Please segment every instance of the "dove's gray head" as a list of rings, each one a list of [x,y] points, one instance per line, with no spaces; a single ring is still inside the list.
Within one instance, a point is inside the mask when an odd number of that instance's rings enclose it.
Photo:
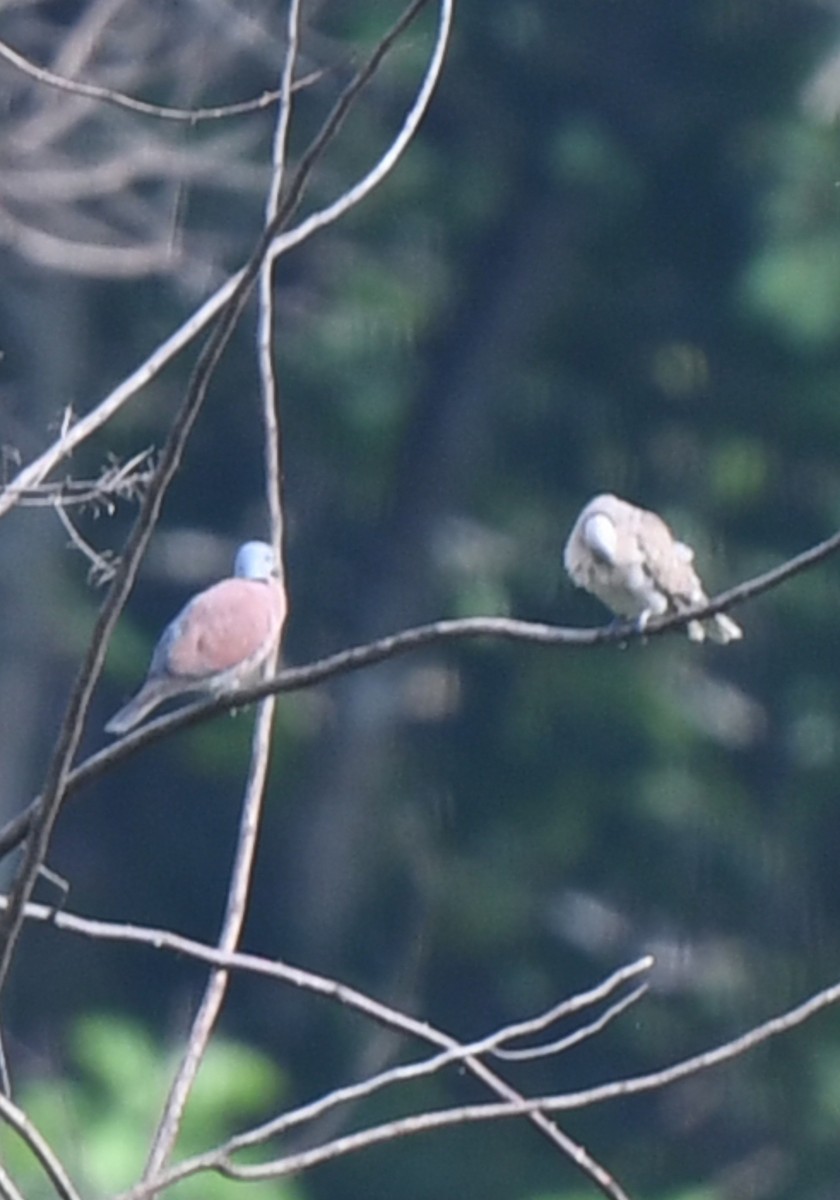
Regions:
[[[234,565],[234,575],[241,578],[254,579],[268,579],[279,574],[276,555],[272,546],[262,541],[249,541],[240,546],[237,552]]]

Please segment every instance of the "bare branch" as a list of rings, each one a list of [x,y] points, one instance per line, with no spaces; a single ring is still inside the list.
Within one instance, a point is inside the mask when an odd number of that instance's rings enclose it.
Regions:
[[[293,229],[281,237],[274,237],[296,206],[316,160],[337,131],[351,102],[356,99],[396,39],[392,29],[347,87],[297,168],[286,199],[272,227],[258,245],[249,264],[230,278],[132,374],[89,413],[73,425],[66,435],[18,473],[11,483],[11,488],[24,489],[41,483],[63,458],[101,427],[150,381],[223,310],[240,288],[249,290],[267,252],[275,258],[299,245],[320,228],[338,219],[351,205],[343,198],[310,217],[303,228]],[[434,53],[421,90],[397,139],[366,179],[375,173],[379,181],[395,165],[421,120],[438,79],[451,26],[453,0],[441,0],[441,17]],[[400,33],[430,0],[415,0],[396,27]],[[14,505],[13,495],[0,493],[0,518]],[[359,192],[357,184],[353,203],[357,203],[368,191]]]
[[[610,1023],[645,995],[650,986],[645,982],[611,1005],[597,1018],[570,1034],[551,1043],[525,1048],[513,1049],[497,1045],[494,1049],[494,1053],[497,1058],[507,1061],[527,1061],[557,1055],[602,1031]]]
[[[241,270],[229,279],[206,301],[128,377],[90,412],[71,425],[47,450],[20,471],[0,493],[0,519],[15,505],[20,495],[41,485],[43,481],[60,463],[111,419],[131,399],[138,393],[208,325],[230,299],[242,278]]]
[[[80,1195],[75,1189],[58,1157],[27,1115],[20,1109],[4,1094],[0,1091],[0,1118],[8,1124],[22,1139],[39,1162],[61,1200],[80,1200]],[[17,1196],[16,1191],[10,1191],[9,1196]]]
[[[416,1064],[393,1068],[358,1084],[336,1090],[314,1103],[231,1140],[219,1151],[193,1158],[132,1189],[126,1196],[147,1195],[200,1170],[217,1168],[218,1158],[265,1139],[350,1100],[369,1094],[391,1084],[435,1072],[454,1062],[461,1062],[485,1085],[512,1104],[521,1107],[527,1117],[613,1200],[627,1200],[627,1196],[608,1172],[543,1114],[528,1111],[529,1102],[476,1057],[507,1039],[535,1033],[560,1016],[568,1015],[600,1000],[653,964],[649,956],[618,970],[594,988],[561,1003],[546,1014],[507,1027],[467,1046],[425,1022],[419,1021],[334,980],[254,955],[221,950],[167,931],[82,918],[32,903],[26,906],[26,917],[53,922],[59,928],[97,939],[141,944],[211,963],[224,970],[241,969],[277,979],[334,1000],[382,1024],[443,1048],[443,1053]]]
[[[314,232],[335,222],[377,187],[397,163],[419,128],[439,80],[449,42],[454,11],[454,0],[440,0],[440,15],[436,41],[421,87],[397,137],[376,165],[356,184],[330,205],[306,218],[301,224],[285,234],[278,233],[271,247],[271,254],[276,257],[311,236]],[[338,102],[331,116],[337,130],[343,122],[357,91],[362,88],[375,71],[384,55],[429,0],[414,0],[377,49]],[[291,212],[295,211],[300,195],[300,178],[304,182],[322,149],[320,136],[303,158],[284,205]]]
[[[239,834],[219,945],[221,953],[231,954],[238,945],[245,919],[268,771],[270,753],[273,701],[269,700],[262,707],[254,732],[251,764],[241,814]],[[191,1090],[208,1046],[226,994],[229,977],[228,969],[220,965],[210,976],[201,1003],[192,1024],[186,1047],[154,1137],[143,1176],[144,1180],[154,1178],[160,1171],[173,1149]]]
[[[66,479],[60,482],[36,484],[28,488],[21,489],[12,485],[0,488],[0,499],[8,493],[13,493],[14,501],[21,506],[39,507],[60,505],[64,508],[75,506],[89,506],[96,511],[104,510],[110,514],[114,512],[117,500],[137,500],[153,476],[152,451],[146,448],[124,463],[112,459],[97,478],[89,480]],[[62,436],[73,426],[68,422]]]
[[[40,863],[43,862],[57,815],[65,795],[72,761],[79,743],[92,691],[101,671],[107,646],[128,595],[160,511],[163,498],[180,463],[185,445],[205,398],[210,381],[242,313],[266,255],[289,248],[278,235],[294,205],[294,186],[291,193],[263,234],[198,359],[181,408],[174,421],[153,480],[141,506],[140,513],[126,545],[126,549],[96,623],[91,641],[73,687],[41,797],[34,814],[27,849],[12,890],[11,902],[0,923],[0,991],[4,985],[23,918],[23,909],[32,892]],[[392,167],[408,143],[406,127],[416,128],[439,75],[450,27],[453,0],[441,0],[441,17],[435,49],[410,117],[381,161]],[[337,220],[351,205],[342,199],[324,211],[324,220],[298,232],[296,244],[329,221]],[[377,168],[365,178],[366,189],[352,188],[352,203],[358,202],[385,173]],[[368,77],[384,56],[383,41],[378,47],[358,75]],[[416,0],[406,12],[414,18],[428,0]]]
[[[0,1163],[0,1200],[25,1200],[22,1194],[17,1188],[8,1173]]]
[[[802,1024],[824,1009],[840,1001],[840,984],[835,984],[815,994],[794,1008],[713,1049],[691,1057],[658,1071],[597,1086],[576,1092],[507,1103],[484,1103],[422,1113],[377,1125],[333,1140],[302,1152],[255,1165],[235,1166],[223,1149],[209,1152],[182,1163],[157,1179],[121,1194],[120,1200],[144,1200],[152,1188],[167,1186],[189,1176],[209,1169],[239,1180],[274,1179],[293,1174],[353,1152],[402,1137],[467,1123],[495,1120],[537,1112],[544,1113],[575,1110],[616,1099],[657,1090],[697,1073],[725,1063]]]
[[[106,555],[100,554],[81,534],[76,528],[62,504],[56,503],[53,507],[60,522],[70,537],[70,544],[78,550],[87,560],[89,564],[88,577],[91,582],[100,585],[111,580],[115,571],[115,564],[112,555],[108,551]]]
[[[500,617],[481,617],[439,621],[405,630],[337,653],[310,664],[281,671],[278,675],[253,686],[229,692],[225,696],[197,703],[151,721],[79,764],[67,777],[68,796],[117,763],[153,742],[233,709],[240,709],[270,694],[295,691],[315,686],[348,672],[378,664],[400,654],[449,641],[485,638],[556,647],[583,647],[641,641],[683,627],[688,622],[740,604],[774,588],[796,574],[816,566],[840,549],[839,533],[779,565],[712,598],[707,605],[674,616],[652,620],[642,635],[632,623],[615,623],[594,629],[577,629]],[[28,834],[39,799],[0,829],[0,859],[17,846]]]
[[[261,387],[263,420],[266,432],[265,455],[266,489],[274,544],[285,577],[285,538],[283,504],[283,442],[274,343],[274,259],[267,255],[259,275],[257,338],[257,360]],[[281,101],[272,148],[272,178],[265,209],[265,226],[272,226],[278,219],[285,173],[289,131],[292,109],[292,82],[299,49],[300,0],[290,0],[287,24],[287,52],[281,77]]]
[[[692,1057],[660,1071],[564,1095],[552,1095],[526,1101],[524,1105],[488,1103],[423,1113],[369,1128],[334,1140],[303,1152],[257,1165],[236,1166],[224,1158],[210,1164],[208,1155],[199,1170],[213,1169],[230,1178],[252,1181],[287,1176],[356,1151],[400,1137],[458,1125],[523,1115],[523,1111],[559,1112],[588,1107],[605,1101],[660,1089],[672,1083],[740,1056],[772,1038],[800,1025],[822,1010],[840,1001],[840,983],[818,993],[799,1006],[714,1049]],[[121,1200],[141,1200],[147,1193],[136,1189],[124,1194]]]
[[[502,617],[479,617],[439,621],[405,630],[335,654],[306,666],[285,670],[274,678],[223,699],[192,706],[196,718],[250,703],[271,691],[286,692],[312,686],[353,670],[380,663],[397,655],[449,640],[489,638],[546,646],[581,647],[639,642],[682,629],[690,622],[733,608],[777,587],[790,578],[821,563],[840,550],[840,537],[838,533],[775,567],[716,595],[704,605],[665,617],[651,619],[642,633],[633,622],[613,622],[606,626],[582,629],[550,625]],[[179,713],[155,721],[156,728],[170,730],[166,723],[186,715]]]
[[[218,944],[221,951],[232,952],[239,943],[246,913],[268,773],[275,697],[269,695],[261,705],[252,740],[251,768],[245,790],[237,848],[228,893],[227,907]],[[173,1151],[190,1092],[207,1049],[227,991],[229,971],[219,967],[210,974],[200,1006],[192,1024],[186,1048],[155,1133],[142,1178],[156,1177]],[[272,321],[271,264],[267,259],[261,272],[261,334],[266,344],[261,346],[260,363],[263,388],[263,421],[265,428],[267,500],[272,517],[273,541],[282,561],[281,455],[276,381],[270,341]],[[291,109],[292,82],[298,57],[299,0],[290,0],[287,46],[282,74],[281,93],[274,144],[274,168],[266,206],[266,225],[277,219]],[[276,646],[268,669],[275,668],[280,646]]]
[[[840,550],[840,533],[769,570],[712,597],[705,605],[666,617],[652,619],[642,633],[633,622],[613,622],[606,626],[585,629],[557,626],[504,617],[480,617],[442,620],[402,631],[359,646],[349,648],[310,664],[285,670],[271,679],[159,718],[128,735],[118,745],[130,744],[132,751],[159,735],[169,734],[220,713],[246,706],[270,693],[295,691],[314,686],[355,670],[375,665],[401,654],[449,641],[485,638],[554,647],[586,647],[642,642],[683,628],[690,622],[734,607],[775,588],[793,576],[815,566]],[[0,856],[4,849],[3,831],[0,831]],[[85,770],[92,759],[78,769]]]
[[[533,1017],[511,1024],[471,1045],[462,1046],[429,1024],[394,1009],[356,989],[332,979],[282,961],[243,951],[229,951],[166,929],[80,916],[42,903],[28,902],[25,912],[27,918],[97,941],[137,945],[229,971],[239,971],[265,977],[329,999],[382,1025],[428,1043],[445,1046],[448,1051],[445,1062],[458,1061],[464,1054],[483,1053],[497,1045],[512,1039],[536,1034],[557,1020],[582,1011],[607,998],[624,985],[653,968],[654,960],[651,955],[645,955],[613,972],[598,984]],[[8,897],[0,895],[0,911],[8,907]]]
[[[77,96],[108,103],[123,109],[164,120],[186,122],[190,124],[244,115],[263,110],[277,103],[281,96],[281,90],[268,90],[253,98],[225,105],[188,109],[155,104],[122,93],[110,88],[67,78],[36,64],[5,42],[0,39],[0,57],[26,75],[40,83]],[[298,91],[319,81],[327,73],[321,70],[311,72],[294,83],[291,90]]]
[[[333,1091],[229,1140],[221,1150],[227,1155],[277,1136],[304,1122],[321,1116],[335,1106],[369,1096],[392,1084],[406,1082],[438,1073],[448,1065],[477,1059],[488,1052],[497,1053],[502,1044],[514,1038],[533,1035],[546,1028],[561,1017],[593,1005],[653,966],[653,957],[646,956],[614,972],[594,988],[564,1001],[545,1012],[502,1028],[467,1044],[460,1044],[436,1030],[429,1028],[425,1040],[447,1047],[439,1053],[421,1060],[389,1068],[357,1083]],[[629,996],[634,996],[640,991],[637,987]]]

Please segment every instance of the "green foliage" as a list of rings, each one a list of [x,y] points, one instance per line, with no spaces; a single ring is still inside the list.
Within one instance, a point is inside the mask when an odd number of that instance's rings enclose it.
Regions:
[[[745,280],[746,302],[758,313],[766,318],[798,348],[808,350],[830,346],[840,332],[840,237],[834,232],[823,237],[814,237],[773,245],[753,261]]]
[[[70,1036],[70,1056],[73,1066],[60,1076],[28,1081],[16,1098],[66,1167],[84,1194],[103,1195],[128,1186],[139,1178],[177,1059],[158,1045],[139,1024],[114,1015],[100,1014],[80,1018]],[[184,1118],[178,1146],[179,1159],[212,1147],[234,1132],[276,1108],[283,1091],[282,1077],[266,1058],[243,1044],[218,1039],[211,1047],[202,1066]],[[24,1143],[4,1125],[0,1133],[0,1157],[31,1200],[54,1195]],[[243,1186],[206,1174],[180,1184],[173,1194],[188,1200],[224,1200],[241,1192]],[[294,1184],[249,1184],[249,1196],[291,1200],[300,1194]]]
[[[591,120],[578,119],[561,126],[548,143],[548,164],[557,187],[561,189],[576,188],[585,189],[601,203],[612,206],[620,205],[624,216],[629,208],[636,207],[642,198],[644,183],[638,164],[621,143],[613,137],[608,128]]]
[[[758,155],[768,172],[769,186],[761,207],[764,243],[753,256],[744,274],[743,295],[745,306],[766,321],[801,354],[829,348],[840,332],[840,241],[837,222],[840,206],[837,181],[840,170],[840,158],[835,131],[801,122],[782,124],[768,129]]]

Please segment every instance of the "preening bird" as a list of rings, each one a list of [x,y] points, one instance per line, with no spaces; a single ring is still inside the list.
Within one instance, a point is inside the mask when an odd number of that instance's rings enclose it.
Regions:
[[[153,653],[147,676],[138,693],[110,719],[104,729],[111,734],[123,734],[142,721],[154,708],[171,698],[194,692],[218,694],[254,679],[280,638],[287,613],[286,593],[274,551],[266,542],[250,541],[241,546],[236,554],[233,577],[222,580],[193,597],[165,629]]]
[[[593,594],[618,616],[635,620],[641,630],[651,617],[682,612],[705,603],[708,598],[693,564],[694,550],[676,538],[666,522],[656,514],[627,502],[611,494],[602,494],[591,500],[580,513],[565,546],[564,565],[573,582]],[[740,626],[726,614],[719,613],[703,621],[690,621],[686,629],[692,641],[703,641],[706,635],[723,644],[744,636]]]

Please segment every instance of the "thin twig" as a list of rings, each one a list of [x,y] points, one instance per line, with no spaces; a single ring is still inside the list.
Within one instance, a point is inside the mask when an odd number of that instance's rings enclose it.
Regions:
[[[692,1075],[736,1058],[765,1042],[801,1024],[821,1010],[840,1001],[840,983],[817,994],[796,1008],[755,1028],[746,1034],[711,1050],[682,1061],[660,1071],[563,1095],[550,1095],[525,1101],[524,1111],[559,1112],[589,1107],[610,1100],[657,1090]],[[485,1103],[429,1112],[389,1122],[340,1138],[303,1152],[257,1165],[236,1166],[222,1158],[212,1164],[206,1161],[198,1170],[213,1169],[229,1178],[252,1181],[288,1176],[341,1156],[404,1136],[460,1125],[523,1115],[523,1106],[516,1104]],[[123,1194],[120,1200],[141,1200],[146,1193],[134,1191]],[[185,1169],[178,1179],[187,1178]]]
[[[218,945],[222,953],[231,954],[239,942],[246,914],[262,807],[268,773],[273,702],[268,700],[262,707],[255,726],[251,767],[246,785],[236,850],[223,923]],[[151,1146],[143,1176],[144,1181],[156,1177],[172,1151],[180,1126],[187,1101],[208,1045],[226,994],[229,975],[227,967],[216,967],[210,975],[198,1010],[192,1023],[186,1047],[171,1087]]]
[[[577,1092],[546,1096],[510,1103],[484,1103],[426,1112],[384,1123],[338,1138],[305,1151],[259,1164],[235,1166],[223,1149],[208,1152],[180,1163],[151,1184],[158,1186],[167,1186],[205,1170],[217,1171],[228,1177],[243,1180],[274,1179],[293,1174],[353,1152],[405,1136],[458,1125],[525,1115],[530,1112],[550,1112],[569,1111],[660,1089],[699,1072],[721,1065],[802,1024],[824,1009],[840,1002],[840,983],[814,994],[801,1004],[712,1049],[690,1057],[661,1070],[588,1088]],[[119,1200],[144,1200],[150,1191],[140,1186],[122,1194]]]
[[[22,1193],[18,1190],[11,1177],[0,1163],[0,1200],[25,1200]]]
[[[683,1079],[741,1056],[767,1041],[802,1024],[821,1011],[840,1002],[840,984],[835,984],[815,994],[796,1007],[755,1027],[741,1036],[661,1070],[562,1095],[550,1095],[527,1100],[525,1110],[549,1112],[570,1111],[618,1099],[659,1090]],[[401,1136],[467,1123],[499,1119],[523,1114],[520,1105],[486,1103],[425,1113],[373,1127],[299,1154],[255,1166],[235,1167],[231,1164],[222,1164],[218,1167],[226,1176],[239,1179],[278,1178],[348,1153]],[[139,1196],[127,1195],[122,1200],[140,1200]]]
[[[599,1033],[627,1009],[637,1002],[645,995],[649,988],[648,983],[643,983],[605,1009],[601,1015],[573,1032],[553,1042],[532,1047],[516,1049],[498,1045],[493,1048],[495,1057],[507,1061],[528,1061],[557,1055]]]
[[[26,919],[54,925],[58,929],[97,941],[136,945],[221,969],[246,973],[268,978],[331,1000],[380,1024],[422,1041],[454,1050],[454,1054],[447,1054],[446,1062],[457,1061],[465,1053],[482,1053],[500,1043],[538,1033],[556,1020],[581,1011],[607,998],[619,988],[653,968],[654,956],[646,955],[617,969],[599,983],[532,1017],[510,1024],[470,1045],[446,1040],[446,1035],[429,1024],[394,1009],[351,986],[285,962],[250,952],[228,951],[167,929],[85,917],[41,903],[29,902],[25,911]],[[8,898],[0,895],[0,909],[7,907]]]
[[[152,380],[193,340],[203,331],[225,306],[241,281],[243,272],[239,271],[229,279],[206,301],[132,373],[88,413],[79,419],[34,460],[21,469],[0,493],[0,519],[19,502],[20,495],[41,485],[44,479],[79,446],[101,428]]]
[[[153,471],[151,450],[147,448],[135,455],[126,463],[110,462],[96,479],[82,480],[70,478],[52,483],[44,483],[21,489],[12,485],[5,487],[0,486],[0,498],[8,493],[12,494],[16,503],[25,507],[43,507],[60,504],[64,507],[90,506],[95,510],[105,509],[109,513],[114,512],[116,499],[126,500],[137,499],[151,479]],[[71,426],[68,422],[61,433],[63,437]]]
[[[5,1095],[0,1092],[0,1118],[13,1128],[39,1162],[61,1200],[80,1200],[80,1195],[70,1180],[60,1160],[29,1117]]]
[[[238,839],[218,948],[225,953],[237,949],[246,914],[262,808],[268,774],[275,697],[268,696],[263,703],[254,729],[249,777],[246,784]],[[159,1174],[174,1148],[186,1104],[224,1002],[230,974],[225,968],[214,968],[207,982],[202,1000],[191,1027],[187,1045],[171,1087],[150,1148],[143,1176],[144,1180]],[[298,56],[299,0],[290,0],[288,32],[274,145],[274,168],[266,208],[266,225],[277,219],[291,104],[291,87]],[[273,527],[273,543],[281,555],[282,523],[280,500],[280,452],[276,414],[276,386],[272,362],[267,381],[263,362],[263,421],[266,433],[266,486]],[[271,263],[262,266],[261,280],[268,276],[269,291],[271,282]],[[270,666],[277,665],[277,647]],[[269,334],[271,310],[269,294],[268,304]],[[270,345],[265,351],[271,364]]]
[[[114,576],[115,566],[113,559],[103,556],[85,539],[74,525],[64,505],[59,501],[53,503],[53,508],[60,522],[70,538],[70,544],[78,550],[89,563],[88,578],[97,584],[101,584],[110,580]]]
[[[397,138],[374,169],[365,177],[363,190],[357,185],[348,204],[342,198],[311,216],[303,225],[289,231],[280,238],[274,236],[296,204],[315,162],[336,134],[350,104],[358,95],[395,41],[392,29],[372,56],[359,70],[331,112],[296,170],[275,229],[271,230],[273,241],[269,250],[260,242],[251,261],[261,262],[267,252],[275,259],[301,244],[320,229],[336,220],[367,195],[374,181],[379,182],[395,165],[420,123],[438,79],[451,26],[452,0],[441,0],[443,7],[432,64],[434,71],[426,76],[423,88],[414,103]],[[210,297],[123,382],[36,459],[18,472],[5,493],[0,491],[0,519],[16,504],[16,491],[40,484],[52,470],[80,444],[102,426],[147,384],[221,312],[241,286],[251,287],[253,277],[246,281],[250,263],[230,278]],[[430,0],[416,0],[409,11],[410,20],[414,18]],[[407,23],[403,17],[399,23],[401,30]]]
[[[373,170],[349,193],[321,212],[321,221],[310,220],[284,236],[279,234],[294,203],[294,190],[260,238],[194,368],[183,404],[167,438],[156,473],[144,500],[110,590],[104,601],[87,651],[72,690],[39,803],[34,812],[26,852],[12,889],[11,902],[0,923],[0,992],[4,985],[23,918],[23,907],[31,894],[40,864],[44,860],[54,824],[64,797],[71,763],[80,740],[89,703],[115,624],[126,601],[162,505],[163,497],[180,462],[183,451],[219,361],[240,318],[266,255],[280,254],[326,224],[336,220],[368,194],[393,167],[408,144],[407,129],[415,131],[437,81],[450,28],[453,0],[441,0],[441,18],[435,47],[421,89],[399,134]],[[358,74],[365,75],[371,61],[380,62],[384,52],[379,45]],[[409,10],[416,15],[428,0],[416,0]]]
[[[312,214],[292,230],[275,238],[271,250],[273,256],[284,253],[325,226],[333,223],[372,192],[391,171],[413,139],[424,117],[439,80],[450,39],[455,0],[440,0],[440,15],[435,44],[422,84],[397,136],[377,164],[356,184],[331,204]],[[386,53],[430,0],[414,0],[379,45],[354,82],[339,99],[331,115],[337,129],[343,123],[355,94],[354,90],[363,87]],[[292,213],[296,210],[300,197],[300,180],[307,178],[321,149],[317,136],[308,152],[303,157],[284,204]]]
[[[450,1063],[461,1062],[472,1074],[509,1103],[522,1108],[524,1114],[613,1200],[628,1200],[625,1193],[609,1173],[543,1113],[529,1111],[529,1102],[477,1057],[501,1041],[538,1032],[549,1018],[545,1013],[507,1027],[467,1046],[423,1021],[411,1017],[337,981],[255,955],[236,952],[229,953],[168,931],[82,918],[41,905],[29,904],[26,909],[27,918],[52,921],[57,927],[96,939],[138,943],[207,962],[226,970],[241,969],[277,979],[330,998],[378,1022],[443,1049],[443,1053],[422,1062],[394,1068],[347,1088],[338,1089],[317,1101],[262,1128],[261,1140],[340,1104],[356,1099],[387,1085],[439,1070]],[[209,1156],[203,1155],[165,1171],[149,1184],[139,1184],[125,1196],[148,1195],[200,1170],[217,1168],[217,1159],[251,1144],[255,1139],[245,1133]],[[594,988],[569,999],[549,1011],[555,1019],[596,1002],[653,964],[649,955],[617,971]]]
[[[267,503],[271,521],[272,537],[281,571],[285,579],[285,531],[283,489],[283,440],[274,345],[274,282],[275,258],[268,256],[263,263],[259,278],[257,332],[257,359],[261,389],[262,410],[265,433],[265,468]],[[265,209],[265,226],[272,226],[278,218],[286,169],[287,150],[292,108],[292,82],[299,49],[300,23],[300,0],[290,0],[287,24],[287,51],[282,72],[280,90],[282,97],[272,147],[272,178]],[[303,172],[299,172],[298,186],[302,187]]]
[[[476,1059],[488,1053],[497,1053],[500,1046],[514,1038],[533,1036],[564,1015],[592,1006],[653,966],[653,957],[644,957],[614,972],[595,987],[568,999],[544,1012],[508,1025],[470,1043],[462,1044],[436,1030],[430,1030],[425,1039],[446,1048],[427,1058],[388,1068],[359,1082],[336,1089],[309,1103],[288,1111],[256,1128],[231,1138],[222,1149],[226,1155],[278,1136],[305,1122],[321,1116],[335,1106],[367,1097],[395,1083],[403,1083],[436,1074],[450,1065]],[[625,998],[624,1008],[630,998],[637,999],[640,989],[636,988]]]
[[[412,0],[395,23],[380,40],[369,58],[337,100],[322,127],[302,156],[282,205],[288,220],[296,212],[312,172],[327,146],[340,130],[355,101],[372,78],[385,58],[430,0]],[[442,3],[436,42],[420,90],[402,129],[384,157],[355,187],[362,187],[369,177],[381,171],[382,177],[389,172],[393,163],[384,164],[392,157],[394,163],[412,139],[419,123],[411,118],[416,111],[422,119],[437,83],[450,36],[454,0]],[[335,204],[312,216],[325,218],[327,224],[337,219],[331,212]],[[334,203],[341,205],[351,193],[347,191]],[[273,252],[275,256],[283,251],[276,247]],[[351,199],[350,207],[359,202]]]
[[[4,41],[0,40],[0,57],[24,74],[40,83],[70,94],[107,103],[126,110],[164,120],[197,124],[204,121],[239,116],[263,110],[277,103],[281,95],[281,90],[268,90],[253,98],[224,105],[191,109],[155,104],[128,95],[107,87],[68,78],[36,64]],[[320,68],[297,80],[292,87],[295,92],[319,81],[327,72]]]

